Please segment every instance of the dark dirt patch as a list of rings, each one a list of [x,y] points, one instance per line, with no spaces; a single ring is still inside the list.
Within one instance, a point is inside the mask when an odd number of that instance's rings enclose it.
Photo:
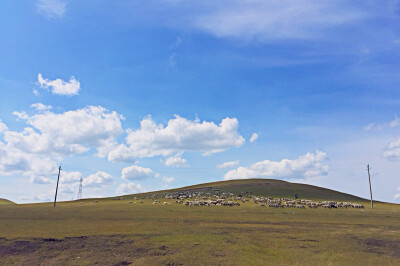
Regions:
[[[360,243],[364,246],[364,250],[371,253],[380,254],[380,255],[384,254],[388,256],[396,258],[400,258],[400,240],[382,239],[371,238],[365,239],[361,239],[355,236],[352,236],[352,240],[353,239]]]
[[[115,264],[114,265],[114,266],[118,266],[129,265],[132,263],[127,261],[123,261]]]
[[[365,244],[369,247],[366,249],[371,252],[379,254],[383,254],[387,253],[390,257],[400,258],[400,240],[392,240],[378,239],[370,238],[365,240]]]
[[[170,262],[165,262],[161,265],[169,266],[173,266],[184,265],[182,263]]]
[[[301,239],[297,241],[308,242],[319,242],[319,241],[312,239]]]
[[[66,237],[61,239],[49,238],[11,239],[0,238],[0,265],[6,265],[10,263],[35,265],[44,264],[56,265],[75,264],[76,260],[83,261],[90,261],[90,264],[111,265],[129,265],[136,259],[144,257],[164,256],[170,253],[168,246],[153,247],[143,244],[135,244],[135,236],[125,235],[113,235],[109,236],[94,236]]]
[[[52,238],[43,238],[42,240],[45,242],[61,242],[64,240]]]

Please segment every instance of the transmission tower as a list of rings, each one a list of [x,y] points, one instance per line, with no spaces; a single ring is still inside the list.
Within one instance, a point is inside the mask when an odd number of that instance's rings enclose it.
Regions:
[[[81,176],[79,190],[78,195],[78,199],[77,197],[78,200],[82,199],[82,182],[83,180]]]

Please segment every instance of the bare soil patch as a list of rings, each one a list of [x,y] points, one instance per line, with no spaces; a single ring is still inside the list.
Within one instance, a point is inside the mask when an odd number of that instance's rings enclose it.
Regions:
[[[156,247],[152,248],[142,244],[136,244],[135,238],[138,236],[122,235],[112,235],[108,236],[89,236],[67,237],[59,239],[51,238],[10,239],[0,238],[0,264],[6,263],[11,261],[18,264],[28,264],[32,265],[45,264],[85,264],[86,261],[92,264],[111,265],[128,265],[132,263],[136,260],[143,257],[164,256],[170,252],[167,246]],[[144,239],[137,239],[139,241]]]

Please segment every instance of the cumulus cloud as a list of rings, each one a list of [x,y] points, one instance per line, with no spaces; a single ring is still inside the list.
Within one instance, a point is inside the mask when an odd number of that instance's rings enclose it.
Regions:
[[[31,107],[36,109],[38,111],[43,111],[52,109],[52,106],[50,105],[45,105],[41,103],[35,103],[31,105]]]
[[[250,138],[250,142],[252,143],[256,140],[258,139],[259,135],[257,133],[253,133],[251,137]]]
[[[224,180],[252,178],[302,178],[326,175],[328,171],[329,167],[323,164],[327,156],[326,153],[317,150],[315,153],[306,153],[293,160],[288,159],[284,159],[280,161],[273,161],[265,160],[246,167],[238,167],[238,168],[227,172],[224,176]]]
[[[122,179],[129,180],[142,180],[154,177],[158,177],[159,175],[155,173],[149,168],[147,168],[135,165],[133,165],[122,169],[121,175]]]
[[[38,0],[37,4],[37,8],[39,12],[43,14],[49,18],[59,17],[60,18],[63,16],[66,11],[66,4],[64,1],[56,0]]]
[[[30,116],[23,112],[13,112],[18,117],[24,120],[27,125],[22,131],[12,131],[2,122],[0,122],[0,132],[4,140],[0,140],[0,175],[9,175],[20,174],[30,177],[31,182],[44,184],[49,182],[47,177],[57,175],[57,167],[56,160],[61,160],[63,156],[78,154],[88,151],[93,148],[97,150],[97,155],[101,157],[107,155],[109,151],[116,147],[116,138],[123,132],[120,121],[124,118],[115,112],[111,112],[100,106],[89,106],[81,109],[73,110],[62,113],[56,113],[46,110],[45,112],[36,110],[36,113]],[[38,105],[34,105],[40,109],[49,108]]]
[[[141,185],[139,184],[132,183],[128,183],[126,184],[120,184],[116,190],[117,195],[122,195],[133,194],[143,192],[143,189]]]
[[[30,182],[34,184],[49,184],[54,182],[50,179],[46,177],[40,176],[31,176],[30,178]]]
[[[90,175],[87,177],[83,179],[83,186],[88,187],[93,187],[98,188],[103,187],[112,183],[112,177],[111,175],[107,173],[102,171],[98,171],[97,173]]]
[[[110,150],[108,154],[108,160],[112,162],[134,162],[136,157],[134,152],[125,145],[123,144],[121,144],[119,145],[113,149]]]
[[[4,124],[0,118],[0,133],[1,133],[8,130],[8,128],[5,123]]]
[[[60,179],[60,183],[68,184],[69,183],[75,183],[80,182],[81,177],[82,179],[82,174],[80,172],[76,171],[71,172],[67,172],[63,171],[65,172],[61,172]]]
[[[181,153],[178,153],[166,159],[164,163],[166,166],[177,167],[188,167],[187,160],[183,158],[181,158]]]
[[[19,119],[24,120],[28,119],[29,116],[25,113],[27,112],[21,111],[23,112],[14,111],[12,114],[18,117]]]
[[[233,167],[239,164],[239,160],[235,160],[237,161],[233,161],[225,162],[221,164],[217,164],[217,166],[215,166],[219,169],[231,167]]]
[[[124,118],[115,112],[110,112],[106,109],[100,106],[89,106],[84,108],[57,114],[52,112],[37,113],[32,116],[28,116],[23,112],[14,112],[20,118],[26,120],[26,123],[33,127],[26,127],[22,132],[6,131],[4,138],[8,145],[19,149],[24,152],[40,154],[75,154],[82,153],[88,150],[92,147],[99,149],[105,145],[110,146],[110,142],[115,144],[115,138],[122,133],[121,120]]]
[[[60,79],[52,80],[44,79],[40,73],[38,75],[38,84],[39,84],[41,88],[48,89],[52,88],[51,89],[51,90],[53,94],[64,95],[76,95],[79,93],[80,87],[80,82],[73,77],[74,76],[71,77],[69,82],[64,81]]]
[[[390,142],[383,152],[383,157],[388,159],[393,160],[400,159],[400,137],[399,137],[395,140]]]
[[[203,121],[202,123],[197,119],[193,121],[186,119],[176,115],[175,118],[169,120],[166,126],[160,124],[156,124],[149,116],[140,122],[140,128],[134,131],[129,129],[126,139],[127,145],[123,144],[110,152],[107,158],[111,161],[124,161],[128,158],[131,159],[137,157],[151,157],[159,155],[166,156],[179,152],[190,151],[202,151],[205,155],[223,151],[231,147],[239,147],[245,142],[244,138],[237,132],[238,128],[238,120],[235,118],[224,118],[219,125],[212,122]]]
[[[31,182],[35,182],[38,181],[37,177],[53,175],[57,173],[57,166],[55,162],[47,156],[43,155],[33,154],[22,151],[16,147],[9,144],[6,144],[0,141],[0,175],[6,176],[16,174],[22,174],[28,176],[32,178]]]

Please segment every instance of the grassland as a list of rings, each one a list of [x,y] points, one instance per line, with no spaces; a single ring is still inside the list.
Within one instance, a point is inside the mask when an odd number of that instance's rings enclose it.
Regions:
[[[374,209],[287,209],[262,207],[251,202],[247,202],[238,207],[213,206],[203,207],[189,207],[175,204],[165,205],[152,205],[153,199],[144,199],[142,204],[132,199],[134,195],[118,200],[107,199],[89,200],[58,203],[56,209],[49,204],[0,205],[0,265],[19,264],[36,265],[34,264],[81,265],[97,264],[104,265],[153,265],[202,265],[206,264],[235,265],[400,265],[400,206],[395,204],[377,203]],[[211,187],[226,190],[238,189],[238,193],[248,190],[255,194],[265,195],[271,193],[276,193],[282,196],[293,193],[292,188],[301,196],[303,192],[310,198],[323,199],[324,189],[270,180],[250,180],[248,181],[207,184],[182,189],[198,190]],[[349,195],[327,190],[327,197],[343,197],[365,204],[365,200]],[[274,183],[275,190],[264,183]],[[288,185],[288,193],[283,189],[282,185]]]
[[[15,204],[15,203],[11,201],[6,199],[0,198],[0,205],[11,204]]]

